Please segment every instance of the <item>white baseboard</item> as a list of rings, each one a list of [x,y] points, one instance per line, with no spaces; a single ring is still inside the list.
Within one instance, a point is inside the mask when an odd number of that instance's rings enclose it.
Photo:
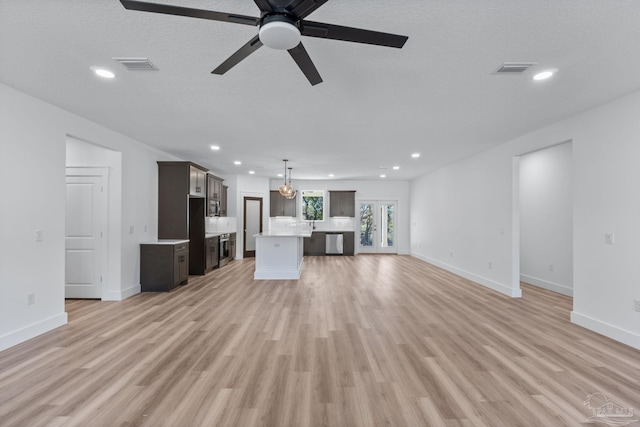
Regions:
[[[254,280],[296,280],[300,279],[302,270],[301,268],[297,270],[295,269],[276,269],[272,270],[266,269],[256,269],[254,273]]]
[[[612,339],[640,350],[640,335],[635,333],[615,326],[583,314],[572,311],[571,314],[571,322]]]
[[[107,292],[107,296],[101,299],[104,301],[120,301],[130,297],[141,292],[141,285],[139,284],[122,290],[116,291],[111,290]]]
[[[572,287],[553,282],[551,282],[531,276],[525,274],[521,274],[519,279],[523,282],[545,289],[568,296],[573,296],[573,291]]]
[[[68,323],[68,317],[66,312],[64,312],[40,321],[15,331],[13,331],[0,337],[0,351],[4,350],[33,338],[47,332],[64,325]]]
[[[420,254],[413,252],[411,256],[441,268],[493,290],[514,298],[518,298],[522,297],[521,288],[512,288],[501,283],[492,280],[469,272]]]

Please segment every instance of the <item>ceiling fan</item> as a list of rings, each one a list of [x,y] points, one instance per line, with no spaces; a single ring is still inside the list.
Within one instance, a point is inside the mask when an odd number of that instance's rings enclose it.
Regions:
[[[132,0],[119,0],[126,9],[205,19],[260,27],[259,33],[215,69],[211,73],[220,75],[224,74],[264,44],[275,49],[287,50],[311,84],[315,85],[323,81],[300,40],[301,36],[338,40],[398,48],[402,48],[409,37],[404,36],[305,20],[306,17],[329,0],[254,0],[260,11],[260,18],[250,16]]]

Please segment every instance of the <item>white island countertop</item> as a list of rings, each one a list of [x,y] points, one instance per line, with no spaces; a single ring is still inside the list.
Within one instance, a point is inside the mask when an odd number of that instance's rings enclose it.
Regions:
[[[291,231],[272,231],[264,232],[254,235],[254,237],[311,237],[311,230],[293,230]]]
[[[156,245],[174,245],[178,244],[187,243],[191,240],[187,239],[159,239],[157,240],[149,241],[145,242],[141,242],[141,244]]]

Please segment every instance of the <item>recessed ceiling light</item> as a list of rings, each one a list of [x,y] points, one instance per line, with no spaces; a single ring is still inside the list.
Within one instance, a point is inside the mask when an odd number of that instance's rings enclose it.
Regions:
[[[545,80],[553,76],[558,70],[559,69],[553,68],[555,69],[551,69],[543,71],[538,73],[533,76],[533,80],[539,81],[540,80]]]
[[[393,166],[393,170],[398,170],[401,168],[398,166]]]
[[[420,157],[420,153],[414,153],[410,156],[413,158],[418,158]]]
[[[104,78],[111,79],[115,77],[114,73],[106,69],[100,67],[94,66],[93,66],[89,68],[97,75]]]
[[[240,165],[243,163],[240,161],[234,161],[234,165]]]
[[[334,174],[330,174],[327,176],[331,177],[334,177]]]
[[[279,173],[276,175],[279,177],[283,177],[283,174]]]
[[[254,175],[252,174],[255,174],[255,171],[251,170],[247,173]]]
[[[385,174],[381,174],[380,177],[381,178],[386,178],[386,175]]]
[[[217,151],[220,150],[220,146],[216,145],[212,145],[210,146],[211,150]]]

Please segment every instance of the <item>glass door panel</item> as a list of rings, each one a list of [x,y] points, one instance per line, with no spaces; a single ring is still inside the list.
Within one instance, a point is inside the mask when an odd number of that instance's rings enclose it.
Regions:
[[[396,202],[388,201],[361,201],[359,205],[360,223],[359,253],[397,253],[397,249],[395,240],[396,218]]]

